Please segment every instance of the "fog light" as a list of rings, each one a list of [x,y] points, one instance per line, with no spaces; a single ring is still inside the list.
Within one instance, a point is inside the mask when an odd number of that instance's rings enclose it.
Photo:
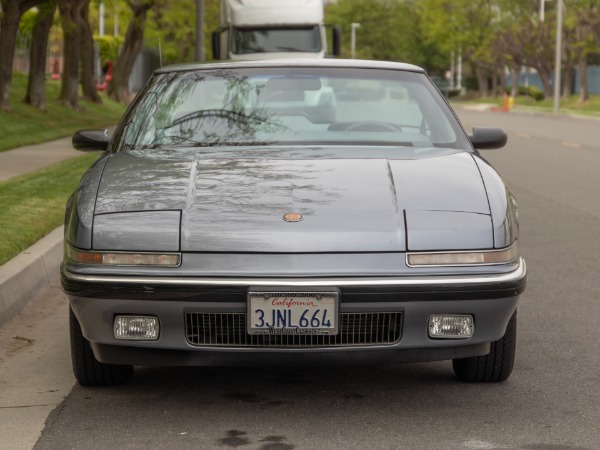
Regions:
[[[158,318],[153,316],[115,316],[114,325],[113,329],[115,338],[123,340],[157,340],[159,336],[159,331],[160,327]]]
[[[474,332],[474,325],[473,316],[468,315],[440,314],[438,315],[431,315],[429,318],[429,337],[434,338],[440,338],[455,339],[468,338],[472,336]]]

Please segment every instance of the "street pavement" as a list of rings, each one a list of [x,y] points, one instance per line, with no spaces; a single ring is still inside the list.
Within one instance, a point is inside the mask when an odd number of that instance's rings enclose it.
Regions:
[[[481,153],[496,167],[518,199],[521,228],[521,250],[529,266],[528,286],[519,309],[516,367],[511,378],[502,384],[469,384],[456,381],[449,362],[346,368],[137,368],[131,383],[121,387],[94,389],[75,386],[68,358],[67,300],[58,288],[51,288],[31,301],[27,310],[0,330],[0,442],[0,449],[38,449],[151,448],[336,449],[391,448],[424,449],[438,448],[463,449],[591,450],[600,448],[600,300],[597,289],[600,260],[600,176],[600,125],[596,121],[475,111],[456,108],[465,126],[501,126],[509,131],[508,147]],[[56,404],[44,425],[41,419]]]

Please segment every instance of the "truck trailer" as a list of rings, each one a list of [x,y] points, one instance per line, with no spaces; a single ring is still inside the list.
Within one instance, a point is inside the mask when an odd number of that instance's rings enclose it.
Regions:
[[[299,58],[323,58],[327,56],[338,56],[340,52],[340,29],[332,26],[332,53],[327,52],[327,35],[324,20],[324,9],[322,0],[221,0],[221,28],[212,34],[213,59],[245,60]]]

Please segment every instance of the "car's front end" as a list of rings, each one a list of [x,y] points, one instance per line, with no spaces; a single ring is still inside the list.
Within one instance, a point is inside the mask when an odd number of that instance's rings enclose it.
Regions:
[[[323,364],[454,360],[457,375],[471,381],[499,381],[511,374],[515,336],[505,337],[514,327],[517,304],[526,282],[526,266],[519,253],[516,203],[496,173],[472,148],[456,119],[420,70],[411,66],[348,62],[297,63],[288,68],[269,62],[247,66],[233,64],[196,69],[165,70],[155,76],[119,126],[106,153],[85,175],[67,210],[62,284],[70,299],[75,347],[91,348],[95,362],[75,373],[82,384],[111,384],[93,377],[93,369],[153,365]],[[504,366],[478,374],[478,359],[509,352]],[[371,120],[380,108],[384,117],[397,108],[401,117],[389,122],[359,119],[362,108]],[[199,98],[223,107],[190,111]],[[382,86],[375,100],[364,98],[378,82]],[[153,128],[135,118],[155,117]]]

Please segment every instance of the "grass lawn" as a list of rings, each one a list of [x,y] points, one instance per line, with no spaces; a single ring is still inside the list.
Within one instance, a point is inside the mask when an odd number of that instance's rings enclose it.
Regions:
[[[560,113],[573,113],[600,117],[600,95],[592,95],[588,101],[580,104],[578,96],[573,96],[567,100],[561,98],[560,109]],[[542,111],[553,112],[554,103],[552,98],[540,101],[536,101],[532,98],[527,96],[519,96],[514,99],[514,107],[519,108]],[[470,102],[494,104],[498,106],[502,105],[502,98],[486,97],[488,98],[479,98],[469,99]],[[451,99],[459,104],[462,100],[460,99]]]
[[[38,171],[0,182],[0,250],[0,266],[63,223],[66,201],[74,190],[79,180],[88,167],[98,158],[100,153],[93,153],[67,160]]]
[[[10,112],[0,111],[0,151],[27,145],[35,144],[72,135],[76,130],[84,128],[99,128],[116,124],[125,110],[126,106],[113,101],[101,94],[103,104],[98,104],[82,100],[79,102],[85,110],[84,112],[76,111],[60,105],[57,100],[60,90],[60,81],[46,80],[46,89],[47,112],[43,112],[23,103],[27,85],[27,76],[20,74],[12,74]]]

